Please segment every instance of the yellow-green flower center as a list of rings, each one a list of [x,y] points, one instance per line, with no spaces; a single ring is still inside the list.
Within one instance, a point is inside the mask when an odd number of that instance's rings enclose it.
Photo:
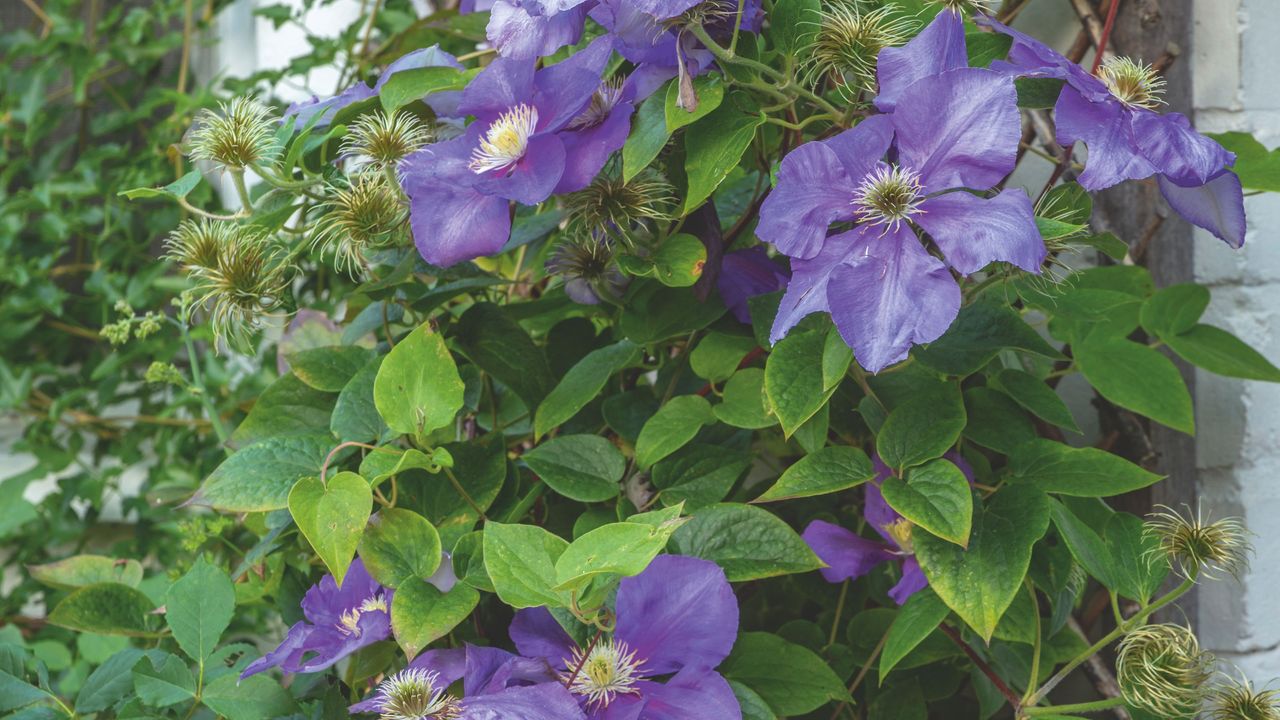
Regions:
[[[923,199],[923,188],[918,173],[901,167],[882,164],[866,176],[857,189],[853,201],[859,221],[873,225],[878,224],[886,226],[886,230],[894,230],[904,221],[919,211],[919,205]]]
[[[473,152],[469,166],[472,171],[478,174],[494,170],[507,169],[523,158],[528,148],[529,140],[536,130],[538,119],[538,111],[532,106],[520,104],[504,113],[488,127],[478,146]]]
[[[1166,84],[1152,66],[1123,57],[1116,57],[1106,60],[1098,69],[1097,74],[1115,98],[1127,106],[1153,109],[1163,104],[1162,96]]]
[[[569,687],[572,693],[586,697],[589,703],[599,706],[607,706],[618,694],[632,694],[637,692],[634,686],[638,679],[637,672],[643,661],[636,660],[634,651],[629,650],[625,643],[611,639],[597,642],[585,656],[581,649],[575,650],[572,658],[565,660],[572,680]]]

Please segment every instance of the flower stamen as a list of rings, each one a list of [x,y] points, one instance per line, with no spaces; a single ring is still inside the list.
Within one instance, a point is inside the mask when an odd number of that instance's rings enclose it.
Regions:
[[[461,708],[457,699],[445,693],[445,688],[438,685],[439,677],[437,673],[418,668],[408,668],[389,677],[379,685],[377,709],[383,720],[454,720],[460,716]]]
[[[869,224],[883,224],[886,231],[894,231],[908,218],[920,212],[919,206],[923,199],[923,187],[918,172],[896,166],[881,164],[867,175],[856,190],[852,203],[860,221]]]
[[[630,650],[624,642],[612,639],[605,641],[598,641],[588,654],[581,649],[575,649],[572,658],[566,660],[566,667],[579,669],[569,687],[570,692],[587,698],[587,703],[602,707],[607,706],[620,694],[635,694],[639,691],[634,686],[638,679],[637,672],[644,661],[636,661],[635,651]]]
[[[1154,109],[1165,103],[1161,97],[1165,89],[1166,82],[1151,65],[1135,61],[1126,57],[1115,57],[1107,60],[1098,68],[1098,76],[1116,99],[1127,106]]]
[[[622,82],[619,78],[602,81],[600,86],[593,94],[587,107],[567,125],[568,130],[579,130],[597,126],[605,121],[620,101],[622,96]]]
[[[536,130],[538,119],[538,112],[536,108],[525,104],[520,104],[502,114],[488,128],[478,147],[473,151],[469,168],[478,175],[489,171],[507,169],[523,158],[528,148],[529,141]]]

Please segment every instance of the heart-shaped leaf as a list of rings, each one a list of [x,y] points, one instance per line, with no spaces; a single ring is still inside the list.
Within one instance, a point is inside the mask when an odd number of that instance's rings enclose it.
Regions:
[[[303,478],[295,484],[289,495],[288,504],[290,512],[302,533],[306,537],[340,586],[355,553],[372,509],[372,492],[370,486],[359,474],[343,471],[331,478],[326,485],[314,477]]]
[[[962,471],[947,459],[937,459],[909,471],[906,481],[890,475],[882,482],[881,491],[886,502],[903,517],[939,537],[962,546],[968,544],[973,514],[973,503],[969,484]]]

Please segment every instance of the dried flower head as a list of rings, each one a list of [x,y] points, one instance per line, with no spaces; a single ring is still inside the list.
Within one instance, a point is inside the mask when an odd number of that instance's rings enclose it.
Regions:
[[[1155,536],[1159,544],[1159,550],[1165,554],[1173,568],[1181,575],[1188,578],[1202,576],[1213,579],[1223,574],[1238,578],[1248,565],[1248,556],[1253,550],[1248,538],[1249,533],[1239,518],[1228,518],[1209,522],[1199,510],[1193,516],[1188,507],[1185,515],[1174,512],[1171,507],[1159,506],[1157,512],[1148,515],[1145,532]]]
[[[283,254],[263,233],[246,226],[238,226],[236,231],[220,249],[216,265],[201,275],[196,290],[197,303],[204,305],[209,314],[209,321],[217,339],[235,347],[247,347],[250,336],[258,329],[261,316],[279,307],[287,290],[287,284]]]
[[[379,112],[363,115],[349,126],[341,150],[343,154],[354,155],[365,159],[379,167],[394,167],[407,156],[425,147],[432,139],[431,131],[424,123],[411,113],[397,111],[389,115]]]
[[[236,232],[237,226],[233,223],[202,219],[189,219],[184,221],[164,240],[165,252],[164,257],[176,263],[185,271],[194,275],[199,275],[217,266],[220,250]]]
[[[563,197],[563,205],[566,216],[566,226],[571,230],[596,237],[613,237],[628,243],[627,231],[645,221],[663,222],[670,219],[675,200],[673,187],[658,173],[650,171],[643,172],[629,182],[624,182],[619,173],[606,171],[602,173],[584,189]]]
[[[330,187],[328,200],[322,207],[326,213],[318,220],[311,242],[313,247],[332,257],[338,270],[351,273],[367,264],[366,252],[371,249],[390,247],[405,236],[406,208],[402,202],[400,190],[383,173],[372,171],[358,172],[350,178],[348,187]]]
[[[221,112],[203,111],[197,118],[189,134],[190,156],[196,160],[208,160],[228,168],[244,168],[254,164],[270,161],[277,151],[273,140],[279,122],[272,109],[252,97],[237,97],[229,103],[220,104]]]
[[[603,240],[588,236],[577,236],[564,241],[552,251],[546,263],[546,272],[560,276],[564,279],[566,293],[577,302],[585,304],[598,304],[602,299],[614,301],[621,297],[627,281],[617,266],[611,245]]]
[[[1117,660],[1117,679],[1126,702],[1136,707],[1151,711],[1161,717],[1180,718],[1194,716],[1206,699],[1206,684],[1213,674],[1214,656],[1201,650],[1194,634],[1189,628],[1173,624],[1146,625],[1128,634],[1120,644]]]
[[[1154,109],[1165,103],[1162,98],[1166,82],[1151,65],[1139,62],[1126,57],[1113,57],[1104,61],[1097,71],[1098,76],[1116,98],[1127,106]]]
[[[1280,692],[1273,690],[1255,690],[1247,678],[1232,680],[1223,686],[1215,689],[1210,698],[1209,720],[1280,720]]]
[[[847,97],[875,89],[876,80],[876,62],[881,49],[905,44],[915,29],[915,20],[893,4],[865,11],[856,0],[835,0],[820,11],[815,31],[811,35],[805,59],[805,74],[810,84],[815,84],[826,77]]]

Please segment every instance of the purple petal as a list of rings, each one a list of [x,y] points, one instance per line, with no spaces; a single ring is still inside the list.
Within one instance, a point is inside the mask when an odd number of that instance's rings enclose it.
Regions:
[[[792,275],[778,309],[770,334],[770,343],[777,343],[796,325],[805,317],[816,312],[830,312],[826,288],[832,272],[861,247],[862,234],[856,230],[828,237],[817,256],[807,260],[793,260],[791,264]]]
[[[616,41],[616,48],[623,57],[635,64],[646,63],[675,69],[676,64],[676,36],[658,23],[653,16],[641,11],[629,0],[602,0],[590,13],[590,17],[607,29]]]
[[[500,251],[510,234],[509,203],[504,199],[481,194],[473,188],[477,178],[466,165],[466,159],[474,142],[474,135],[470,133],[460,138],[434,145],[410,157],[403,166],[402,185],[410,201],[411,225],[416,246],[425,260],[442,267]]]
[[[454,571],[450,553],[445,550],[442,554],[441,564],[433,574],[424,581],[433,586],[442,593],[447,593],[457,584],[458,579]]]
[[[1130,121],[1130,115],[1121,104],[1113,100],[1091,102],[1075,89],[1068,87],[1063,89],[1055,106],[1056,140],[1065,147],[1075,142],[1082,142],[1087,146],[1088,154],[1085,170],[1078,178],[1081,185],[1091,191],[1101,190],[1127,180],[1143,179],[1155,173],[1155,168],[1139,152],[1137,139]]]
[[[294,118],[294,129],[301,130],[318,115],[320,119],[315,121],[312,127],[319,128],[327,127],[339,111],[353,104],[375,96],[376,92],[362,81],[348,88],[338,95],[324,99],[316,98],[308,102],[291,104],[285,113],[285,119]]]
[[[1184,186],[1202,185],[1220,174],[1225,167],[1234,163],[1236,157],[1215,141],[1195,131],[1186,117],[1179,113],[1160,114],[1143,110],[1131,111],[1133,132],[1141,152],[1156,169],[1175,183]]]
[[[921,212],[912,218],[931,235],[943,252],[948,263],[962,274],[969,275],[980,270],[995,260],[1009,262],[1029,272],[1038,273],[1048,252],[1035,223],[1031,201],[1024,190],[1006,189],[993,198],[984,198],[965,192],[954,192],[928,199],[920,207]]]
[[[899,606],[903,605],[910,596],[927,586],[928,582],[918,562],[913,555],[904,559],[902,566],[902,576],[899,582],[887,593]]]
[[[489,123],[516,105],[532,103],[534,86],[534,65],[531,61],[500,57],[496,59],[469,83],[463,92],[459,112],[474,116]],[[539,117],[540,123],[546,119]]]
[[[562,129],[586,108],[600,84],[602,72],[612,54],[613,39],[607,36],[595,40],[582,50],[564,61],[540,70],[535,77],[534,103],[539,113],[538,129],[544,133]]]
[[[1035,38],[998,22],[991,17],[979,14],[975,19],[977,25],[993,29],[1012,38],[1013,43],[1007,57],[1009,61],[997,60],[990,65],[991,69],[1014,77],[1036,77],[1061,79],[1093,101],[1101,101],[1111,97],[1110,92],[1102,82],[1080,66]]]
[[[643,12],[658,20],[665,20],[678,16],[704,0],[628,0],[636,10]]]
[[[456,648],[452,649],[434,649],[423,652],[417,656],[407,666],[411,668],[421,669],[438,674],[440,683],[447,686],[464,677],[466,673],[467,653],[465,648]]]
[[[502,649],[469,645],[466,648],[466,666],[464,684],[464,694],[469,697],[499,692],[509,687],[559,681],[556,674],[544,659],[536,659],[517,656]]]
[[[547,658],[553,665],[562,666],[564,659],[570,657],[576,644],[546,608],[528,608],[516,611],[508,631],[511,639],[520,654],[529,657]]]
[[[248,665],[240,676],[241,680],[274,667],[278,667],[286,662],[306,644],[315,627],[299,621],[289,628],[285,638],[278,647]]]
[[[1013,78],[985,69],[963,68],[920,79],[901,93],[892,119],[897,133],[900,164],[919,172],[928,191],[933,192],[960,187],[982,190],[992,187],[1012,171],[1021,134],[1021,121]]]
[[[1158,183],[1162,193],[1172,208],[1190,222],[1210,232],[1234,248],[1239,248],[1245,243],[1246,223],[1241,182],[1234,172],[1227,171],[1205,184],[1191,187],[1181,187],[1163,176],[1158,177]]]
[[[879,93],[875,100],[876,106],[883,112],[892,112],[902,92],[912,84],[920,79],[947,71],[968,66],[963,20],[959,12],[943,11],[922,31],[904,46],[884,48],[879,54],[877,61],[877,74]]]
[[[748,301],[752,297],[776,291],[787,284],[788,275],[767,253],[762,246],[757,245],[747,249],[730,252],[723,257],[717,284],[722,300],[739,321],[746,324],[751,323]]]
[[[716,672],[696,667],[686,667],[665,683],[642,681],[637,686],[644,698],[643,719],[650,720],[742,720],[741,707],[728,682]]]
[[[640,720],[645,708],[645,699],[638,694],[625,694],[616,696],[614,700],[604,707],[588,706],[588,720]]]
[[[490,20],[487,27],[487,38],[503,57],[529,60],[550,55],[563,47],[577,43],[581,37],[586,16],[586,8],[580,4],[586,0],[578,0],[575,7],[544,13],[533,12],[522,3],[508,0],[497,0],[492,6]]]
[[[895,557],[884,545],[861,537],[840,526],[814,519],[806,528],[801,537],[827,566],[819,571],[828,582],[835,583],[864,576],[875,567]]]
[[[896,548],[897,542],[888,529],[902,519],[901,515],[884,500],[879,484],[891,474],[891,470],[883,464],[877,456],[875,460],[877,475],[873,482],[867,483],[864,487],[864,500],[863,517],[876,533],[880,535],[885,541]]]
[[[677,76],[677,67],[649,63],[642,63],[628,77],[627,82],[635,88],[636,103],[647,98],[659,89],[669,80]]]
[[[581,130],[561,132],[559,136],[563,143],[566,155],[564,172],[555,190],[556,195],[584,189],[599,173],[610,156],[622,147],[629,135],[634,107],[630,102],[617,104],[603,122]]]
[[[489,171],[479,176],[475,188],[481,193],[516,201],[526,205],[535,205],[549,198],[563,175],[566,160],[564,144],[558,136],[553,134],[533,135],[529,140],[524,155],[513,167]]]
[[[642,671],[649,676],[668,673],[690,665],[714,668],[728,655],[736,639],[739,615],[736,597],[723,571],[715,563],[698,558],[664,555],[658,557],[639,575],[623,579],[619,586],[616,603],[617,619],[615,637],[625,643],[645,662]]]
[[[957,315],[961,298],[960,290],[944,264],[925,251],[911,230],[905,226],[876,236],[882,229],[861,227],[866,250],[834,270],[827,285],[828,302],[835,324],[862,366],[873,373],[906,358],[912,345],[930,342],[943,334]]]
[[[850,178],[835,150],[820,142],[810,142],[795,149],[784,158],[779,168],[777,184],[762,203],[756,235],[774,245],[779,251],[795,258],[813,258],[822,250],[829,226],[834,222],[851,220],[855,216],[852,200],[859,178]]]
[[[401,71],[431,67],[449,67],[460,70],[464,69],[463,65],[459,63],[454,55],[440,49],[438,44],[405,54],[390,64],[384,71],[374,86],[375,93],[381,90],[391,76]]]
[[[301,603],[304,615],[311,623],[318,625],[338,625],[344,612],[358,607],[366,600],[378,594],[384,590],[368,573],[361,559],[357,557],[353,561],[344,577],[343,585],[339,588],[333,576],[328,573],[314,586],[306,592]]]
[[[463,711],[459,720],[585,720],[585,716],[572,695],[559,682],[508,688],[496,693],[466,698],[462,701]]]

